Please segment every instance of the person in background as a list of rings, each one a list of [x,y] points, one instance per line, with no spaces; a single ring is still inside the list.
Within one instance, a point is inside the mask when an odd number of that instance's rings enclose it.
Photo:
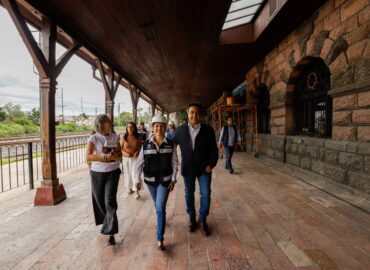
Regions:
[[[141,138],[142,142],[146,141],[148,138],[148,132],[145,127],[145,125],[142,121],[139,126],[138,132]]]
[[[187,125],[188,121],[186,117],[182,120],[182,125]]]
[[[152,124],[153,136],[144,142],[139,154],[136,167],[136,176],[135,178],[137,190],[140,190],[142,186],[141,179],[142,172],[144,172],[144,181],[147,185],[150,194],[154,202],[157,218],[157,245],[159,250],[165,250],[164,237],[166,222],[166,205],[169,194],[175,187],[178,168],[178,162],[177,153],[173,143],[169,141],[165,138],[165,133],[167,122],[166,118],[160,113],[152,118]]]
[[[140,200],[140,194],[135,185],[134,182],[135,171],[137,158],[142,145],[142,141],[137,128],[136,124],[133,122],[128,122],[126,126],[126,132],[123,137],[120,143],[122,151],[122,162],[124,174],[124,180],[126,189],[129,195],[133,194],[135,191],[135,198]]]
[[[121,172],[119,168],[119,161],[121,158],[121,149],[118,136],[112,132],[112,122],[108,115],[104,114],[100,114],[95,118],[94,125],[94,129],[95,133],[90,136],[88,140],[86,153],[87,161],[91,161],[91,169],[90,169],[92,193],[93,208],[96,226],[102,224],[101,233],[109,236],[107,244],[110,245],[115,245],[115,239],[114,234],[118,233],[118,221],[116,212],[118,207],[116,197],[119,179]]]
[[[168,128],[165,134],[166,139],[172,142],[174,141],[175,131],[176,127],[174,121],[169,121],[168,126]]]
[[[200,199],[199,222],[202,234],[205,236],[212,234],[206,220],[209,213],[211,200],[211,189],[212,169],[216,166],[218,159],[218,151],[214,129],[210,126],[201,122],[202,108],[200,104],[194,103],[189,105],[188,110],[188,120],[189,124],[182,125],[175,130],[175,144],[180,146],[182,158],[181,161],[181,174],[183,175],[185,187],[185,199],[189,218],[188,227],[188,232],[194,232],[197,228],[195,204],[195,195],[194,197],[196,179],[198,179],[200,190]]]
[[[234,152],[234,149],[237,143],[240,145],[241,139],[239,131],[237,129],[236,125],[233,124],[233,119],[231,116],[227,116],[227,121],[224,127],[222,128],[219,139],[219,147],[224,149],[226,162],[225,160],[225,169],[229,170],[229,172],[233,175],[234,171],[231,160]]]

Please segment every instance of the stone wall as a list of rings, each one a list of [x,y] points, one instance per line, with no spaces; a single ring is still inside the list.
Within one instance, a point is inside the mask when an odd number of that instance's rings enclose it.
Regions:
[[[307,57],[321,58],[331,71],[331,89],[329,93],[333,98],[333,130],[332,138],[338,140],[370,142],[370,37],[369,33],[370,19],[370,2],[366,0],[329,0],[314,14],[291,33],[277,46],[264,57],[261,62],[247,72],[246,79],[250,97],[260,84],[266,85],[270,93],[271,125],[271,133],[281,135],[294,134],[294,109],[292,97],[296,86],[294,82],[299,76]]]
[[[347,185],[353,188],[370,194],[370,143],[358,142],[351,142],[327,139],[312,138],[300,136],[287,136],[264,134],[259,134],[260,153],[269,157],[303,169],[308,170],[328,178],[341,184]],[[246,134],[247,152],[255,152],[256,150],[254,142],[255,134]]]

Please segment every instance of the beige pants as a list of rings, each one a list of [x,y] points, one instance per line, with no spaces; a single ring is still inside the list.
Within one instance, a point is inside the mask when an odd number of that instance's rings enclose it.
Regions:
[[[124,175],[124,179],[126,191],[131,189],[135,191],[136,191],[135,181],[134,181],[136,165],[137,158],[131,157],[123,157],[122,160]]]

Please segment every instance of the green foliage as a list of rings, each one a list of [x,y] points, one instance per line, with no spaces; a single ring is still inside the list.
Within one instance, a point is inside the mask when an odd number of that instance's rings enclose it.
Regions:
[[[40,131],[40,108],[33,108],[30,112],[26,113],[22,111],[20,105],[14,105],[11,103],[9,103],[0,108],[0,136],[11,136],[29,134],[38,134]],[[56,132],[75,132],[90,131],[93,129],[89,126],[77,126],[73,123],[64,123],[66,124],[56,126]],[[85,114],[80,116],[88,118]]]
[[[3,108],[1,106],[0,109],[0,122],[4,121],[5,120],[7,115]]]
[[[82,126],[76,126],[75,124],[71,123],[67,123],[63,124],[56,126],[56,132],[74,132],[89,131],[93,129],[91,127],[86,125]]]
[[[31,113],[27,114],[21,110],[21,105],[14,105],[11,103],[6,103],[0,110],[0,136],[9,136],[39,133],[39,127],[33,123],[32,118],[29,118],[30,114],[33,116],[37,115],[37,109],[32,109]]]
[[[25,130],[23,126],[10,122],[3,122],[1,123],[0,124],[0,136],[5,136],[18,135],[25,134]]]
[[[28,119],[35,125],[40,125],[40,108],[33,108],[28,114]]]
[[[178,118],[180,125],[184,119],[187,119],[187,111],[184,109],[178,112]]]
[[[83,113],[79,115],[79,119],[88,119],[88,116],[84,113]]]
[[[151,110],[149,106],[145,111],[145,108],[138,108],[138,123],[144,122],[142,123],[148,123],[150,121],[151,117]]]
[[[123,112],[118,115],[120,116],[115,117],[114,120],[114,125],[117,126],[125,126],[127,122],[132,121],[133,118],[132,113],[128,112]]]
[[[21,106],[19,105],[13,105],[12,103],[8,103],[3,106],[3,109],[6,113],[6,119],[4,120],[13,121],[20,118],[27,118],[26,114],[21,110]]]

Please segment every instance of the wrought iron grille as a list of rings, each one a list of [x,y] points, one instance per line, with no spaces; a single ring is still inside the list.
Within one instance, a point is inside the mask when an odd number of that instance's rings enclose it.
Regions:
[[[328,91],[330,88],[330,72],[327,66],[322,62],[310,63],[303,69],[300,77],[297,82],[297,86],[294,97],[295,111],[295,129],[298,134],[319,137],[330,137],[332,128],[332,98],[328,95]]]

